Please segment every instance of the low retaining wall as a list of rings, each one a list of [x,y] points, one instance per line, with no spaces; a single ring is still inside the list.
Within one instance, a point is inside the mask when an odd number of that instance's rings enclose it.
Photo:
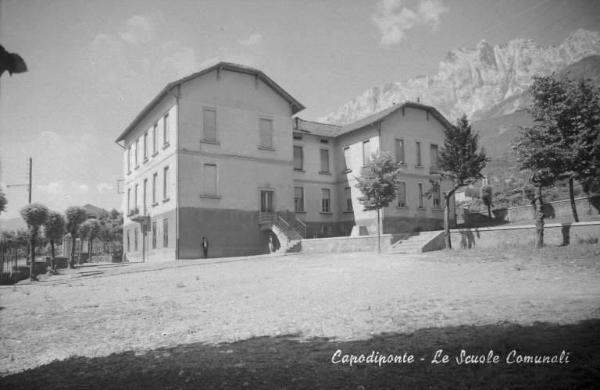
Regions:
[[[367,236],[321,238],[313,239],[302,239],[301,244],[301,253],[332,253],[370,251],[376,251],[378,239],[377,235],[369,235]],[[411,236],[408,234],[381,234],[381,248],[382,252],[386,251],[397,241]]]
[[[557,200],[559,201],[548,202],[543,205],[545,218],[563,222],[572,221],[572,213],[571,204],[569,199]],[[578,215],[580,221],[592,220],[598,218],[600,212],[592,205],[598,196],[593,199],[586,197],[581,197],[575,198],[575,202]],[[515,207],[505,209],[506,214],[504,218],[507,222],[530,221],[534,221],[534,211],[531,205]]]
[[[508,247],[518,245],[535,245],[536,239],[536,234],[535,225],[521,225],[519,226],[506,226],[479,228],[451,229],[451,235],[452,245],[456,248],[471,248],[475,247],[488,248],[495,248]],[[546,224],[544,230],[544,244],[559,246],[570,243],[575,244],[583,241],[587,242],[596,240],[600,240],[600,221],[592,221],[588,222],[568,223],[559,224],[557,223]]]

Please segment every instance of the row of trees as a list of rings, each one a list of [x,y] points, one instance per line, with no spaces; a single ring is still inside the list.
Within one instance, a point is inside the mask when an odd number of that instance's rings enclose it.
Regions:
[[[69,265],[71,269],[75,267],[76,240],[79,238],[82,246],[84,240],[87,240],[90,260],[93,252],[93,242],[97,237],[105,243],[109,242],[113,244],[114,251],[114,242],[120,243],[122,239],[122,215],[114,209],[110,212],[102,212],[98,218],[89,218],[88,214],[83,207],[70,207],[66,210],[64,215],[58,212],[50,210],[44,205],[40,203],[33,203],[23,207],[20,213],[28,227],[27,238],[30,249],[29,253],[30,263],[30,275],[33,280],[33,264],[35,259],[36,247],[42,237],[50,244],[52,260],[55,260],[55,246],[62,241],[67,233],[72,241]],[[4,244],[17,246],[23,244],[23,232],[17,232],[12,234],[8,232],[3,232],[1,237]]]
[[[537,247],[543,247],[544,218],[542,210],[544,189],[554,185],[559,180],[569,180],[569,194],[574,222],[579,222],[574,197],[574,181],[578,181],[588,196],[593,192],[600,190],[600,90],[588,80],[575,81],[553,75],[545,77],[536,77],[530,89],[533,101],[529,111],[534,119],[534,126],[523,128],[513,147],[516,152],[520,168],[530,173],[530,180],[536,191],[529,191],[529,197],[536,210]]]

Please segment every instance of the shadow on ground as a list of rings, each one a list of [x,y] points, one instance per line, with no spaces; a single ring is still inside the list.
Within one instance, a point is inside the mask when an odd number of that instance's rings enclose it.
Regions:
[[[530,326],[507,324],[422,329],[410,334],[382,334],[366,340],[340,342],[324,339],[301,341],[294,335],[275,337],[262,337],[214,346],[198,343],[148,351],[144,353],[131,351],[98,358],[74,357],[1,378],[0,389],[63,389],[67,388],[104,389],[187,389],[282,388],[295,389],[316,388],[339,389],[404,388],[455,388],[593,389],[600,381],[600,320],[589,320],[572,325],[560,325],[541,323]],[[412,364],[390,364],[381,366],[368,364],[350,366],[331,363],[332,356],[339,348],[345,353],[368,354],[375,350],[383,354],[402,354],[406,352],[414,354],[417,361]],[[569,364],[507,364],[504,359],[513,348],[523,355],[554,355],[566,350],[569,354]],[[487,354],[491,348],[500,357],[500,364],[457,365],[453,358],[463,348],[474,354]],[[444,349],[451,357],[451,361],[443,366],[429,363],[437,349]]]

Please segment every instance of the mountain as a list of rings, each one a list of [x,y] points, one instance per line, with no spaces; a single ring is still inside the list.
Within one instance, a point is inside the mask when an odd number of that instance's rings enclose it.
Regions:
[[[392,82],[380,87],[371,88],[342,106],[337,110],[320,119],[320,121],[341,124],[349,123],[398,103],[409,100],[414,102],[418,99],[425,104],[434,106],[452,121],[464,113],[473,121],[512,113],[528,105],[530,101],[526,93],[534,75],[546,75],[557,72],[582,59],[600,54],[600,32],[579,29],[557,46],[541,47],[531,40],[523,39],[515,39],[505,44],[493,46],[483,40],[474,48],[463,48],[450,51],[439,65],[437,74],[430,76],[419,76],[404,82]],[[570,72],[587,72],[586,68],[598,66],[598,59],[592,59]]]
[[[593,55],[585,58],[577,62],[570,65],[558,73],[561,75],[575,80],[580,79],[588,79],[592,81],[595,85],[600,85],[600,55]]]
[[[472,122],[472,129],[480,135],[480,145],[485,148],[487,155],[491,158],[483,173],[488,177],[490,184],[498,189],[515,187],[525,183],[526,179],[523,173],[519,172],[516,161],[516,157],[511,147],[513,141],[519,134],[520,127],[531,127],[534,123],[533,118],[525,109],[519,109],[513,113],[480,120]],[[561,76],[575,80],[584,79],[590,79],[595,86],[600,87],[600,56],[594,55],[582,59],[557,72]]]

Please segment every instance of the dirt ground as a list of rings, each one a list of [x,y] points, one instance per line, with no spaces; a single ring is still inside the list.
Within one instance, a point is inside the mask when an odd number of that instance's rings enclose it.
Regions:
[[[600,247],[596,244],[576,252],[568,248],[548,248],[541,252],[511,250],[495,251],[444,251],[418,255],[393,255],[366,253],[264,257],[182,262],[156,265],[137,264],[88,267],[30,284],[0,287],[0,386],[61,388],[93,383],[103,388],[197,388],[202,382],[212,388],[328,387],[349,388],[397,387],[389,382],[447,389],[433,380],[435,366],[422,365],[421,369],[332,365],[331,356],[341,345],[358,353],[369,353],[376,347],[384,353],[396,353],[400,344],[427,358],[440,347],[455,351],[468,347],[484,354],[491,347],[501,351],[529,347],[529,353],[558,352],[566,348],[577,349],[567,375],[537,367],[533,377],[487,365],[478,375],[470,367],[463,382],[452,382],[458,367],[443,371],[448,383],[461,387],[500,372],[516,380],[520,384],[558,374],[568,387],[584,387],[589,377],[600,379],[598,344],[600,309]],[[567,382],[576,377],[583,382]]]

